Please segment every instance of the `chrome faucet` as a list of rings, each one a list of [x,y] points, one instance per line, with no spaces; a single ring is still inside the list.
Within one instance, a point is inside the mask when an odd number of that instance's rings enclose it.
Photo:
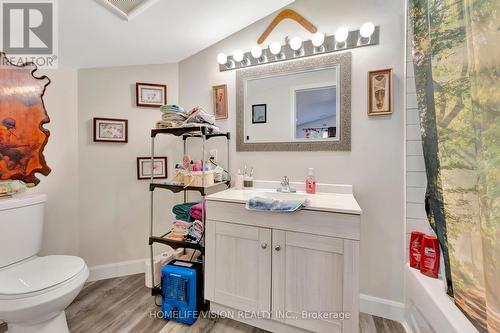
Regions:
[[[296,191],[296,189],[290,187],[290,182],[288,177],[286,176],[284,176],[281,182],[281,188],[278,188],[277,190],[278,192],[287,193],[295,193]]]

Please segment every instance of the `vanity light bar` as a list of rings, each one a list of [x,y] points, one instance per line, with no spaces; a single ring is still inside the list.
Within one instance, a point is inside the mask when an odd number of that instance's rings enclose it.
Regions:
[[[255,48],[250,52],[243,53],[243,58],[240,53],[236,54],[238,60],[242,61],[236,61],[234,55],[228,56],[222,53],[218,55],[219,68],[220,72],[234,70],[284,61],[341,51],[351,49],[379,44],[379,38],[380,30],[379,26],[373,26],[366,28],[364,24],[362,29],[348,32],[347,39],[340,43],[335,40],[335,35],[325,36],[323,43],[319,47],[314,46],[312,40],[303,41],[302,47],[297,50],[292,49],[290,44],[294,44],[294,48],[297,48],[298,40],[282,46],[278,53],[278,46],[272,43],[270,47],[263,49],[260,57],[256,58],[252,55],[258,55],[260,52]],[[360,30],[371,32],[373,27],[373,32],[367,37],[362,37]],[[341,32],[345,35],[345,30]],[[315,39],[319,39],[317,35]],[[314,44],[318,44],[317,40]],[[341,40],[344,38],[337,38]]]

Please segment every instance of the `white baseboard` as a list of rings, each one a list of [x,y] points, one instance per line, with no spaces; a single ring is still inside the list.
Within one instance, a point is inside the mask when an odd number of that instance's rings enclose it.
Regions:
[[[90,274],[88,281],[94,281],[124,276],[142,273],[146,272],[145,271],[145,259],[137,259],[139,260],[134,260],[109,264],[94,266],[89,268]]]
[[[364,313],[396,321],[403,322],[405,318],[405,307],[404,303],[397,302],[385,299],[362,294],[360,296],[360,311]]]

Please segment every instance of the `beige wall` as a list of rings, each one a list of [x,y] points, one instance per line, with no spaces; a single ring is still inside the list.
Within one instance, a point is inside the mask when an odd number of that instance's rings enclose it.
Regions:
[[[354,185],[355,195],[364,212],[362,224],[360,285],[362,294],[387,300],[387,304],[395,301],[399,307],[403,299],[403,274],[404,252],[403,243],[404,207],[403,140],[404,136],[403,113],[404,47],[404,2],[395,0],[381,1],[361,1],[299,0],[290,6],[309,19],[322,31],[332,34],[340,25],[354,29],[369,20],[382,27],[380,45],[353,50],[352,77],[352,152],[271,152],[236,153],[234,139],[231,148],[232,172],[246,165],[255,167],[256,179],[277,180],[284,175],[290,176],[293,181],[301,181],[305,179],[308,167],[314,167],[319,182]],[[179,66],[180,93],[179,98],[181,105],[187,107],[199,105],[211,111],[211,85],[227,84],[229,97],[229,119],[218,123],[225,129],[235,133],[235,71],[219,73],[216,57],[220,51],[230,55],[235,49],[248,50],[256,44],[256,40],[274,17],[270,16],[181,62]],[[387,117],[368,118],[367,113],[367,71],[392,67],[394,72],[394,115]],[[299,34],[305,39],[311,36],[293,21],[283,21],[265,43]]]
[[[47,75],[51,80],[51,84],[47,87],[44,100],[51,122],[44,127],[50,130],[50,138],[44,152],[48,164],[52,170],[48,177],[40,176],[41,181],[39,185],[29,192],[38,193],[44,193],[48,195],[48,201],[45,215],[44,234],[42,254],[78,254],[78,164],[77,117],[77,71],[73,69],[60,68],[56,70],[40,70],[35,73],[36,76]]]
[[[168,85],[168,103],[178,103],[178,64],[166,64],[79,70],[78,81],[79,108],[78,117],[78,141],[80,186],[79,190],[80,212],[78,233],[80,238],[79,247],[79,255],[83,257],[89,266],[108,264],[145,258],[148,256],[147,237],[149,229],[149,199],[148,182],[136,180],[136,157],[150,155],[150,130],[161,117],[158,108],[136,108],[135,103],[135,82],[163,83]],[[128,144],[114,143],[92,143],[92,121],[94,117],[129,119],[129,140]],[[157,196],[157,226],[163,230],[167,229],[171,221],[167,218],[174,198],[170,195],[159,192]],[[173,164],[176,146],[170,138],[162,138],[157,156],[169,156],[169,164]]]

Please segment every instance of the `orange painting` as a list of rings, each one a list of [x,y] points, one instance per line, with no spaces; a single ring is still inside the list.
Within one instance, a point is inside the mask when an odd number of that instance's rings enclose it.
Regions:
[[[0,53],[0,180],[21,180],[27,183],[38,184],[40,180],[34,176],[36,172],[47,176],[51,171],[47,164],[43,155],[43,151],[49,137],[50,132],[42,127],[50,121],[43,102],[43,95],[50,81],[46,76],[36,77],[32,74],[37,70],[35,64],[28,64],[21,66],[12,65],[6,58],[4,53]]]

